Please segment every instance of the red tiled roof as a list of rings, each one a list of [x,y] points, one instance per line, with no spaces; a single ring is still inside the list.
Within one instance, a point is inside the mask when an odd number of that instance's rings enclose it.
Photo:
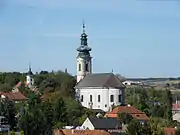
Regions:
[[[175,135],[175,128],[164,128],[165,135]]]
[[[107,132],[102,130],[74,130],[65,129],[61,130],[54,130],[54,135],[109,135],[111,134]]]
[[[26,81],[23,83],[21,82],[22,81],[18,82],[16,86],[15,87],[15,88],[19,88],[22,84],[24,84],[25,88],[26,86],[27,88],[28,84]]]
[[[10,100],[17,101],[24,101],[28,99],[28,98],[24,96],[21,92],[0,92],[0,95],[3,95]]]
[[[180,110],[180,104],[172,104],[172,110]]]
[[[106,115],[104,116],[109,117],[117,118],[119,113],[128,113],[129,114],[134,118],[138,120],[149,120],[149,119],[145,113],[132,106],[120,106],[115,108],[110,112],[106,113]]]

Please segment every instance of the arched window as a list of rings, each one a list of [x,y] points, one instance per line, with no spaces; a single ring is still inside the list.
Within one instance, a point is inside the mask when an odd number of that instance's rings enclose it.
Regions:
[[[121,102],[121,95],[118,95],[118,102]]]
[[[114,102],[114,95],[110,95],[110,102]]]
[[[88,71],[88,64],[85,64],[85,71]]]
[[[92,95],[90,95],[90,102],[92,102]]]
[[[81,65],[80,63],[78,67],[79,71],[81,71]]]
[[[98,102],[100,102],[100,95],[98,95]]]
[[[81,95],[81,102],[83,102],[83,95]]]

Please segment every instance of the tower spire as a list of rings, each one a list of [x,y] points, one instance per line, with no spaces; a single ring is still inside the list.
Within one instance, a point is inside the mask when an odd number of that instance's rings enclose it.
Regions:
[[[81,42],[80,46],[77,49],[78,53],[77,60],[77,82],[78,82],[82,79],[88,74],[91,74],[92,70],[92,64],[91,60],[92,58],[90,54],[91,48],[88,46],[87,37],[88,36],[85,32],[85,24],[83,19],[83,25],[82,23],[83,31],[81,34],[81,39],[80,37]]]
[[[29,61],[29,70],[31,73],[31,65]]]
[[[85,21],[83,19],[83,33],[85,33]]]

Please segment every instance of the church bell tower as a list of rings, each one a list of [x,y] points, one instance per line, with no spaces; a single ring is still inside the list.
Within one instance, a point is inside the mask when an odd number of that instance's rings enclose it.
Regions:
[[[90,54],[91,49],[92,50],[89,46],[88,48],[87,38],[87,35],[85,31],[85,25],[83,22],[83,31],[81,35],[81,44],[77,49],[78,53],[77,58],[77,83],[82,79],[88,74],[91,74],[92,72],[92,58]]]
[[[30,88],[34,85],[34,81],[33,74],[31,70],[31,66],[29,64],[29,70],[26,77],[26,82],[29,88]]]

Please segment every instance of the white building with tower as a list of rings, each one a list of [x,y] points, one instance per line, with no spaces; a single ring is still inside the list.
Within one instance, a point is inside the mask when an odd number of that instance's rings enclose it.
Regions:
[[[78,53],[77,60],[77,85],[75,86],[76,92],[76,96],[83,106],[88,108],[105,111],[106,112],[112,109],[113,106],[122,105],[124,105],[124,90],[125,86],[122,83],[117,76],[112,73],[92,73],[92,58],[90,54],[91,49],[88,45],[87,40],[87,35],[85,32],[85,26],[83,23],[83,32],[81,35],[81,44],[77,49]]]
[[[29,64],[29,70],[26,76],[26,83],[29,88],[32,88],[33,84],[34,86],[34,81],[33,74],[31,70],[31,66]]]

